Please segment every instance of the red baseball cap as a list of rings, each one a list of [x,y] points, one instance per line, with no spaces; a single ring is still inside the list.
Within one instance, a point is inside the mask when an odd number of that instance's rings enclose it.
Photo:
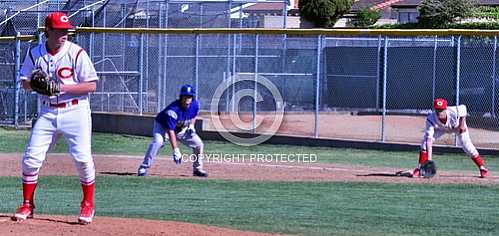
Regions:
[[[437,110],[443,110],[447,109],[447,104],[448,106],[447,100],[446,100],[443,98],[437,98],[436,100],[435,98],[433,105],[434,105],[434,109]]]
[[[69,29],[74,28],[71,24],[69,17],[64,13],[62,12],[53,12],[48,15],[45,20],[45,27],[55,29]]]

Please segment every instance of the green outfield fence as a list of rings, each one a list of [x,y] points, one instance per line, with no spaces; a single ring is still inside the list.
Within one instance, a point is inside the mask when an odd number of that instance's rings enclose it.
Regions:
[[[84,47],[91,57],[100,77],[97,91],[91,95],[92,111],[107,112],[125,112],[143,115],[156,113],[177,97],[179,87],[186,82],[194,86],[203,111],[210,111],[214,92],[222,82],[244,77],[246,81],[231,85],[217,101],[218,113],[239,112],[254,117],[274,111],[279,106],[283,107],[285,116],[282,134],[326,138],[335,138],[373,141],[418,143],[421,139],[425,116],[430,110],[433,99],[440,96],[448,99],[450,104],[467,104],[469,113],[468,121],[475,144],[480,147],[499,148],[499,135],[497,70],[497,30],[427,30],[305,29],[213,28],[209,29],[195,28],[184,29],[178,28],[118,28],[77,27],[71,39]],[[0,80],[0,122],[17,126],[28,123],[36,114],[38,107],[36,94],[23,92],[20,85],[17,72],[28,48],[36,44],[38,36],[0,37],[0,69],[3,75]],[[260,93],[261,100],[241,99],[237,106],[230,102],[234,94],[245,88]],[[283,104],[278,104],[270,93],[257,81],[262,77],[273,83],[283,97]],[[446,144],[454,144],[452,136],[441,141]]]

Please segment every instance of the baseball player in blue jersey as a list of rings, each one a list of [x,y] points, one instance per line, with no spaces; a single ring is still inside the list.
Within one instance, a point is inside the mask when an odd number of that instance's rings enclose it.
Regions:
[[[193,149],[194,158],[193,167],[193,175],[200,177],[207,177],[208,173],[203,170],[203,142],[196,133],[194,126],[195,120],[199,110],[199,102],[193,98],[195,94],[194,88],[190,85],[182,85],[179,99],[170,104],[155,117],[153,132],[153,139],[144,157],[144,159],[138,170],[138,176],[146,176],[149,168],[151,167],[153,160],[164,145],[165,138],[169,140],[173,152],[172,156],[174,161],[177,165],[182,163],[182,155],[176,141],[179,141],[185,145]]]

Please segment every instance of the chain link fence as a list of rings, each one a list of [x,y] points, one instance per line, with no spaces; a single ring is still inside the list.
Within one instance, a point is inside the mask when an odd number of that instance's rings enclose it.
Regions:
[[[358,37],[316,35],[308,36],[241,32],[237,33],[184,32],[154,33],[103,31],[88,31],[77,32],[73,40],[88,50],[100,77],[97,91],[91,95],[91,104],[93,111],[114,112],[127,112],[139,114],[155,114],[178,97],[178,88],[185,83],[192,84],[196,89],[207,127],[211,128],[209,119],[213,111],[212,102],[217,102],[216,114],[229,122],[230,114],[237,113],[244,124],[243,128],[229,124],[226,129],[251,132],[265,132],[274,111],[279,107],[284,107],[284,120],[277,133],[292,135],[377,141],[418,143],[422,138],[426,115],[431,111],[432,101],[438,97],[446,98],[452,106],[457,103],[467,105],[469,114],[467,119],[473,141],[480,147],[497,148],[499,121],[497,117],[498,102],[497,93],[497,37],[440,36],[416,37],[388,36]],[[2,123],[26,122],[36,114],[36,95],[25,93],[15,85],[16,54],[23,60],[27,47],[36,42],[7,40],[1,40],[1,69],[4,75],[1,81],[0,112]],[[268,80],[276,87],[283,99],[277,101],[274,94],[263,84],[262,80]],[[214,92],[226,81],[232,84],[214,101]],[[234,98],[242,90],[253,91],[256,96],[245,95],[234,103]],[[453,145],[455,141],[453,135],[440,139],[439,143]],[[14,49],[18,43],[21,50],[18,55]]]
[[[213,111],[212,102],[217,101],[215,114],[229,121],[231,114],[237,113],[244,122],[244,128],[228,125],[228,129],[249,132],[266,132],[273,112],[281,106],[284,110],[284,120],[277,133],[292,135],[390,142],[419,143],[423,134],[425,117],[431,110],[433,98],[444,97],[452,104],[466,104],[469,112],[468,123],[473,142],[479,147],[499,148],[499,134],[497,86],[497,36],[483,36],[478,30],[474,36],[387,36],[383,34],[370,36],[340,36],[336,33],[323,35],[319,32],[306,35],[284,30],[280,33],[262,30],[211,31],[207,30],[177,31],[173,29],[154,32],[145,28],[141,30],[115,30],[79,28],[71,39],[85,48],[91,57],[100,77],[97,91],[90,96],[93,111],[155,114],[177,98],[180,86],[187,83],[195,86],[208,130],[212,127],[209,119]],[[28,48],[37,42],[14,37],[5,37],[0,40],[0,69],[4,75],[0,80],[0,121],[5,124],[16,124],[28,123],[37,114],[37,95],[24,92],[16,81],[16,74]],[[106,14],[102,13],[102,20],[92,20],[104,26],[169,26],[167,19],[154,21],[149,18],[132,21],[117,16],[127,16],[131,8],[121,6],[122,13],[112,16],[108,5]],[[274,84],[283,99],[277,101],[274,92],[261,82],[267,80]],[[230,85],[217,100],[213,99],[218,87],[227,81]],[[454,136],[448,136],[439,142],[454,145]],[[234,102],[240,91],[249,91],[256,96],[245,94]],[[156,2],[149,1],[148,4],[164,4],[166,1]],[[125,19],[120,23],[111,19]],[[170,10],[158,5],[157,9]],[[130,1],[131,6],[138,1]]]

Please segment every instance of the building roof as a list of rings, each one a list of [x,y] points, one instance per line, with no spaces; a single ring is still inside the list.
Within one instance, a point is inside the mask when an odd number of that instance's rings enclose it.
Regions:
[[[356,13],[363,9],[368,8],[376,9],[382,11],[382,19],[389,19],[391,16],[391,10],[390,6],[395,3],[400,1],[402,0],[356,0],[353,4],[351,8],[351,13]]]
[[[351,12],[352,11],[356,12],[368,7],[372,7],[373,6],[384,2],[388,0],[356,0],[353,4],[351,8]]]
[[[280,10],[281,11],[286,8],[286,3],[280,3],[272,2],[270,3],[257,3],[251,6],[244,8],[244,11],[276,11]]]

